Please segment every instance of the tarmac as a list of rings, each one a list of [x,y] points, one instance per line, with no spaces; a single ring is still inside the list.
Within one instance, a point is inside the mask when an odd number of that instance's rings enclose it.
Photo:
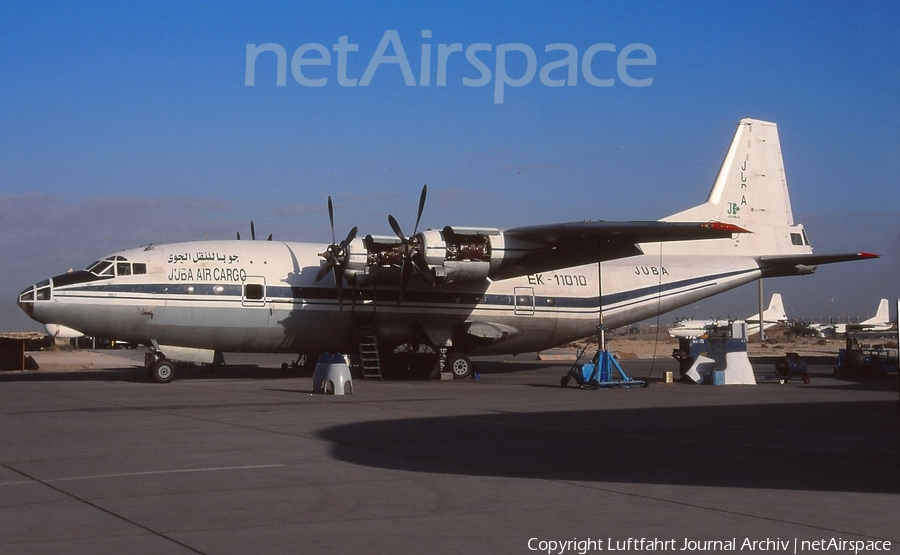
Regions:
[[[476,359],[478,378],[460,381],[353,381],[352,396],[313,395],[311,377],[279,368],[289,357],[235,355],[224,370],[189,369],[170,384],[152,384],[141,366],[143,351],[31,353],[43,368],[36,372],[0,372],[0,554],[173,554],[366,553],[492,554],[710,551],[837,552],[862,553],[898,548],[900,535],[900,406],[897,375],[838,380],[827,365],[810,367],[810,384],[795,380],[779,386],[772,365],[756,364],[757,386],[709,386],[663,381],[664,371],[678,372],[674,359],[624,361],[622,366],[635,377],[649,377],[650,386],[593,390],[559,385],[572,363],[535,360],[534,356]]]

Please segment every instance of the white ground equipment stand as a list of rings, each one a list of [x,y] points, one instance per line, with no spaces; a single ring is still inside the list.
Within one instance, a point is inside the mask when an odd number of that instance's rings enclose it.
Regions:
[[[734,321],[725,326],[712,325],[707,327],[707,333],[702,337],[691,340],[690,351],[695,360],[685,375],[696,383],[711,383],[715,385],[756,384],[755,376],[747,354],[747,327],[745,321]]]
[[[313,392],[337,395],[352,394],[352,382],[350,370],[342,354],[335,354],[323,353],[320,357],[313,374]]]

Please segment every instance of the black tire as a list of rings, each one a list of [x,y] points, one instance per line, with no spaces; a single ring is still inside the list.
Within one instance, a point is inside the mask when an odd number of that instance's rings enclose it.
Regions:
[[[471,376],[474,372],[474,368],[472,362],[466,355],[456,353],[450,356],[446,362],[446,368],[452,372],[454,379],[465,379]]]
[[[165,359],[156,362],[149,367],[150,379],[157,383],[169,383],[174,379],[176,366],[173,362]]]
[[[595,379],[591,379],[589,383],[589,385],[592,390],[596,390],[599,389],[599,382]]]
[[[560,383],[561,387],[567,387],[568,384],[571,378],[567,375],[561,378]]]

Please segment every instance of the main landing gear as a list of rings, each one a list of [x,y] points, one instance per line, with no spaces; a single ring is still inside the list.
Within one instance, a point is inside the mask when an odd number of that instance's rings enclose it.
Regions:
[[[474,367],[470,358],[461,353],[453,353],[448,356],[444,362],[444,370],[452,373],[454,379],[465,379],[471,377],[474,372]]]
[[[449,348],[434,348],[418,344],[404,344],[393,348],[383,349],[380,354],[381,368],[386,377],[396,379],[440,379],[442,375],[446,378],[448,374],[455,380],[465,379],[474,375],[474,365],[470,358],[464,353],[454,351]]]
[[[174,379],[176,366],[173,362],[165,359],[163,359],[153,364],[149,369],[151,379],[157,383],[169,383]]]

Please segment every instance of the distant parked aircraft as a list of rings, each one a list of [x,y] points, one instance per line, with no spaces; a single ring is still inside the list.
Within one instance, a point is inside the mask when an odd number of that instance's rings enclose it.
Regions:
[[[875,316],[857,324],[848,324],[844,323],[838,324],[831,323],[827,324],[812,324],[810,327],[817,330],[824,335],[828,333],[839,334],[843,334],[849,331],[863,331],[867,332],[890,331],[894,328],[894,324],[890,321],[889,312],[889,300],[883,297],[880,302]]]
[[[726,326],[730,321],[725,319],[692,320],[685,319],[680,321],[668,331],[671,337],[686,338],[698,337],[706,333],[711,326]],[[787,320],[781,294],[773,294],[767,309],[763,313],[763,328],[768,329]],[[759,333],[760,317],[758,313],[746,319],[748,336]]]

